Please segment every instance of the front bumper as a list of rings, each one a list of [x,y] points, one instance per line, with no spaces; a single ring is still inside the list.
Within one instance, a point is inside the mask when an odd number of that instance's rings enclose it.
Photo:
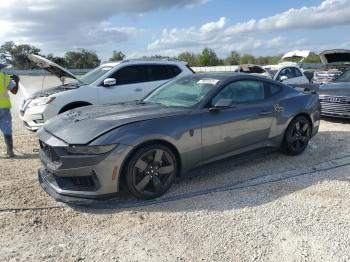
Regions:
[[[41,148],[39,151],[39,156],[43,166],[39,171],[39,180],[43,189],[53,197],[59,201],[68,202],[72,202],[69,198],[82,200],[79,202],[87,202],[82,199],[99,199],[114,196],[119,190],[119,183],[122,166],[127,156],[133,147],[120,144],[111,152],[101,155],[68,155],[63,147],[69,146],[64,142],[46,132],[45,130],[41,129],[38,135],[40,140]]]

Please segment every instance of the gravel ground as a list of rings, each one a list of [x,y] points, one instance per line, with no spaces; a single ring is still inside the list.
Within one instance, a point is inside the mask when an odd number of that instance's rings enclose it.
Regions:
[[[206,166],[193,172],[193,177],[174,185],[166,196],[155,202],[137,202],[126,194],[99,207],[75,207],[55,202],[39,186],[36,175],[40,163],[33,149],[38,148],[35,135],[24,130],[20,121],[15,116],[14,123],[15,148],[22,153],[14,160],[0,159],[0,261],[7,261],[154,261],[350,261],[350,122],[327,119],[322,120],[320,132],[312,141],[304,154],[294,157],[288,157],[277,153],[263,154],[251,160],[240,161],[229,159]],[[4,143],[0,139],[0,150],[4,150]]]

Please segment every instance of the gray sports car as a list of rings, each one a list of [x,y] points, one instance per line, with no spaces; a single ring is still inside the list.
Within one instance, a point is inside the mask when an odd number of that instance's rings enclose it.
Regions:
[[[280,149],[291,155],[297,155],[304,151],[309,141],[318,131],[320,123],[320,106],[318,94],[302,92],[280,83],[252,75],[232,74],[197,74],[172,81],[155,90],[143,100],[114,105],[93,106],[72,110],[49,121],[38,132],[40,143],[40,156],[43,166],[39,171],[39,177],[42,187],[57,200],[68,202],[81,199],[97,198],[113,196],[124,186],[137,198],[149,199],[161,196],[168,190],[176,178],[185,177],[191,169],[216,160],[266,147]]]

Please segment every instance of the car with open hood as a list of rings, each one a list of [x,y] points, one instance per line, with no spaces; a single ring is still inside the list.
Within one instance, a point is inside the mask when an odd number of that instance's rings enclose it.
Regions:
[[[42,90],[23,100],[20,109],[20,116],[23,121],[26,128],[30,130],[35,131],[43,125],[46,121],[55,116],[75,108],[98,104],[110,104],[140,99],[159,86],[176,77],[188,75],[193,73],[186,63],[177,60],[145,59],[126,60],[118,62],[104,64],[79,77],[53,62],[43,57],[36,55],[31,55],[30,58],[37,66],[46,70],[60,79],[62,83],[60,86]]]
[[[324,69],[315,71],[314,73],[313,82],[319,84],[328,83],[339,77],[343,72],[350,67],[350,50],[342,49],[336,49],[332,50],[325,50],[319,54],[321,60],[324,66]]]
[[[151,93],[142,100],[106,106],[91,106],[75,109],[60,115],[48,121],[38,132],[40,147],[39,155],[43,165],[39,172],[39,179],[42,187],[57,200],[67,202],[92,201],[92,199],[114,196],[125,186],[136,198],[147,199],[158,197],[167,191],[175,180],[186,177],[192,169],[216,160],[261,149],[281,149],[288,154],[293,155],[301,154],[306,148],[310,139],[317,133],[320,123],[320,106],[318,94],[311,92],[301,92],[279,82],[249,74],[235,73],[223,74],[194,74],[168,82]]]

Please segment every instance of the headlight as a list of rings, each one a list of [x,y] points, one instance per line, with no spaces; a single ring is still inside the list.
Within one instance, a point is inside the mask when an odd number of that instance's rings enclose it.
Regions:
[[[43,98],[34,99],[31,101],[28,107],[32,107],[45,105],[51,103],[53,100],[54,102],[55,97],[41,97]]]
[[[118,144],[111,144],[113,145],[94,146],[73,146],[65,148],[68,154],[81,155],[92,155],[103,154],[107,153],[111,151],[118,146],[116,145]]]

